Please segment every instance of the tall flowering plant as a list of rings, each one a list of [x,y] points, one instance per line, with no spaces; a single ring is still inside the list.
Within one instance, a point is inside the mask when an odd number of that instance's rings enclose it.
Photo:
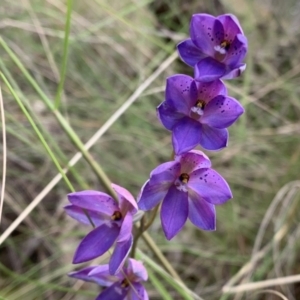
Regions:
[[[199,145],[206,150],[221,150],[228,145],[228,128],[243,114],[244,110],[241,104],[229,95],[222,79],[232,79],[241,75],[247,66],[243,61],[247,52],[247,40],[236,17],[228,14],[216,17],[206,14],[194,14],[190,24],[190,38],[178,44],[177,49],[182,60],[188,65],[194,68],[194,78],[180,73],[167,78],[165,99],[157,108],[157,115],[162,125],[172,133],[173,160],[159,165],[150,173],[150,177],[143,186],[136,200],[127,190],[115,184],[111,185],[117,196],[116,200],[106,193],[91,190],[72,193],[67,196],[71,204],[65,207],[66,214],[84,225],[92,224],[94,228],[81,241],[74,255],[73,264],[90,261],[110,251],[111,256],[108,264],[87,267],[69,274],[70,277],[93,282],[106,288],[98,295],[97,300],[129,300],[148,299],[148,294],[141,282],[148,279],[147,271],[142,263],[134,259],[136,243],[140,233],[132,234],[134,219],[139,210],[146,211],[159,208],[163,232],[168,240],[172,239],[183,227],[187,220],[200,229],[211,231],[216,230],[216,205],[223,204],[233,197],[231,191],[225,179],[211,167],[211,162],[206,154],[193,148]]]

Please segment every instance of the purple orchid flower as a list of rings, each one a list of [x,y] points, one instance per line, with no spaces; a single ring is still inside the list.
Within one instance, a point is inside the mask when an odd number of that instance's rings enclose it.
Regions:
[[[190,38],[180,43],[177,47],[180,56],[183,61],[190,66],[195,68],[195,80],[203,82],[209,82],[218,79],[231,79],[239,76],[246,69],[246,64],[242,63],[246,55],[248,46],[247,41],[239,22],[235,16],[230,14],[221,15],[216,17],[206,14],[196,14],[192,16],[190,27]]]
[[[73,261],[74,264],[85,262],[100,256],[107,252],[116,241],[116,244],[109,263],[109,269],[111,274],[115,274],[122,266],[131,248],[133,240],[132,234],[133,216],[138,210],[136,202],[132,195],[125,189],[112,183],[112,187],[115,191],[119,200],[119,204],[110,196],[101,192],[89,190],[72,193],[67,196],[72,205],[66,205],[65,210],[68,215],[80,222],[84,224],[91,224],[85,213],[86,212],[96,227],[88,234],[84,238],[79,245],[75,253]]]
[[[175,75],[167,78],[165,97],[165,101],[158,106],[157,110],[159,119],[166,128],[172,131],[172,139],[174,150],[176,154],[181,154],[190,150],[199,144],[205,149],[210,150],[219,150],[227,146],[228,136],[228,132],[226,128],[233,124],[244,111],[244,109],[236,99],[227,96],[227,91],[225,85],[219,80],[207,83],[197,82],[187,75]]]
[[[211,163],[208,157],[201,151],[195,150],[176,156],[174,161],[164,163],[155,168],[150,174],[150,178],[143,186],[138,199],[138,205],[140,209],[146,211],[152,209],[162,201],[161,214],[161,221],[163,230],[167,239],[170,240],[180,231],[188,218],[197,227],[204,230],[215,230],[216,226],[216,218],[215,205],[222,204],[232,198],[232,194],[227,183],[221,175],[211,168]]]
[[[124,267],[122,272],[117,273],[115,276],[110,275],[109,269],[109,265],[95,266],[88,267],[76,272],[69,273],[69,276],[74,278],[81,279],[81,280],[94,282],[102,286],[107,287],[103,292],[99,294],[96,300],[142,300],[149,300],[147,292],[144,287],[140,282],[148,280],[148,275],[146,270],[142,263],[133,259],[129,258],[127,267]]]

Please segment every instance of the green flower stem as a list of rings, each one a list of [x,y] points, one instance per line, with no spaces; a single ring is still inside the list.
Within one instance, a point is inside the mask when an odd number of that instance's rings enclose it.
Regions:
[[[146,231],[147,231],[147,229],[151,226],[155,219],[159,208],[160,206],[161,205],[157,205],[153,210],[151,215],[147,223],[143,225],[145,226],[144,227],[143,230]]]
[[[141,218],[140,222],[135,225],[136,231],[134,235],[133,243],[130,254],[130,257],[135,258],[135,254],[139,238],[143,234],[144,230],[145,215]]]
[[[69,43],[69,39],[71,23],[71,16],[73,4],[73,0],[68,0],[67,7],[67,12],[65,30],[64,46],[63,53],[63,57],[61,65],[60,80],[57,90],[57,91],[55,99],[55,108],[58,109],[60,104],[61,99],[61,95],[63,90],[66,74],[67,66],[68,53]]]
[[[134,240],[131,252],[131,257],[135,257],[135,254],[138,240],[145,231],[151,226],[155,219],[160,205],[157,205],[153,210],[151,213],[150,219],[145,224],[145,215],[142,217],[139,228],[138,228],[137,232],[134,237]]]

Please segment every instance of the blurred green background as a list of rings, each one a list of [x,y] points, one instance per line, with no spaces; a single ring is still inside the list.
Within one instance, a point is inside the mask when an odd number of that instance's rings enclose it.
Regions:
[[[287,284],[277,283],[259,290],[246,291],[245,285],[250,282],[259,282],[275,278],[282,278],[300,273],[299,237],[300,233],[299,219],[300,121],[300,2],[296,0],[214,0],[210,1],[158,0],[91,0],[75,1],[73,6],[65,83],[59,110],[85,144],[133,94],[133,103],[95,143],[90,152],[112,181],[127,188],[136,196],[152,169],[160,163],[170,160],[172,149],[170,135],[157,120],[155,108],[164,98],[165,77],[178,73],[193,75],[193,71],[174,56],[177,43],[188,36],[189,21],[192,14],[204,12],[216,15],[230,12],[237,15],[249,41],[247,68],[242,77],[226,82],[230,94],[245,106],[246,112],[230,130],[230,140],[228,148],[219,152],[205,152],[210,156],[214,168],[226,178],[233,191],[234,199],[217,208],[217,232],[202,232],[189,224],[170,242],[166,242],[161,231],[158,217],[149,233],[177,271],[188,288],[205,300],[248,299],[300,299],[300,280]],[[65,216],[62,208],[67,203],[66,194],[71,191],[62,179],[56,186],[47,186],[58,171],[6,84],[1,79],[1,86],[5,111],[8,155],[4,206],[0,234],[6,233],[15,219],[25,211],[23,220],[2,242],[0,249],[0,299],[16,300],[21,299],[94,299],[100,289],[95,285],[69,279],[65,274],[75,268],[70,262],[79,240],[89,231]],[[64,43],[67,2],[60,0],[26,0],[18,1],[0,0],[0,69],[33,118],[63,168],[78,150],[50,110],[12,57],[13,52],[46,96],[54,102],[64,57]],[[88,163],[82,158],[67,175],[76,190],[87,188],[99,190],[104,189]],[[152,274],[147,287],[151,299],[185,299],[160,272],[149,268]],[[226,294],[221,288],[233,278],[232,284],[241,287],[241,293]],[[32,211],[27,214],[25,210],[45,187],[46,191]],[[155,261],[154,257],[142,241],[138,247]],[[6,51],[4,45],[12,52]]]

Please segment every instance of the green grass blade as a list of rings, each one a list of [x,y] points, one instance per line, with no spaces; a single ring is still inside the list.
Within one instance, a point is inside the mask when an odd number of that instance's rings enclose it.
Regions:
[[[149,278],[151,282],[156,289],[164,300],[172,300],[172,296],[170,294],[164,286],[162,282],[156,276],[152,271],[152,270],[148,268],[147,270]]]
[[[55,156],[49,146],[41,132],[35,123],[33,119],[24,105],[12,87],[3,73],[0,73],[0,76],[17,102],[22,111],[27,118],[36,133],[40,140],[42,144],[51,158],[64,180],[68,187],[71,191],[75,191],[71,183],[67,177]]]
[[[68,54],[69,44],[69,39],[71,23],[71,16],[73,4],[73,0],[68,0],[67,7],[67,12],[65,30],[64,46],[63,53],[63,58],[61,63],[61,67],[60,80],[55,99],[55,108],[58,109],[60,104],[61,99],[61,95],[63,90],[65,79],[67,67]]]
[[[143,261],[154,271],[158,274],[168,283],[182,296],[182,299],[189,300],[202,300],[202,298],[190,290],[183,284],[177,281],[173,278],[155,262],[149,257],[137,248],[137,257]]]
[[[100,181],[103,185],[107,192],[113,196],[116,201],[118,201],[115,192],[111,187],[109,178],[107,176],[100,165],[93,159],[89,152],[85,149],[83,144],[80,139],[76,133],[66,120],[60,113],[60,112],[56,110],[52,102],[39,86],[32,76],[29,73],[22,63],[14,53],[9,47],[5,41],[0,36],[0,43],[9,55],[19,68],[29,82],[39,95],[43,101],[55,116],[62,127],[75,145],[82,153],[87,162],[88,162]]]
[[[32,109],[26,97],[9,71],[6,67],[3,61],[0,56],[0,66],[2,71],[14,90],[26,107],[28,111],[33,117],[35,122],[40,129],[43,135],[49,142],[49,144],[55,152],[56,156],[60,159],[61,163],[66,164],[68,163],[68,159],[59,146],[51,134],[46,130],[44,128],[43,124],[39,120],[35,113]],[[73,177],[77,181],[81,188],[88,189],[88,186],[81,174],[73,167],[69,167],[69,170]],[[8,126],[7,131],[8,131],[26,144],[30,144],[30,142],[17,132],[12,130]],[[22,128],[23,132],[27,128]],[[14,122],[18,122],[15,119]]]

